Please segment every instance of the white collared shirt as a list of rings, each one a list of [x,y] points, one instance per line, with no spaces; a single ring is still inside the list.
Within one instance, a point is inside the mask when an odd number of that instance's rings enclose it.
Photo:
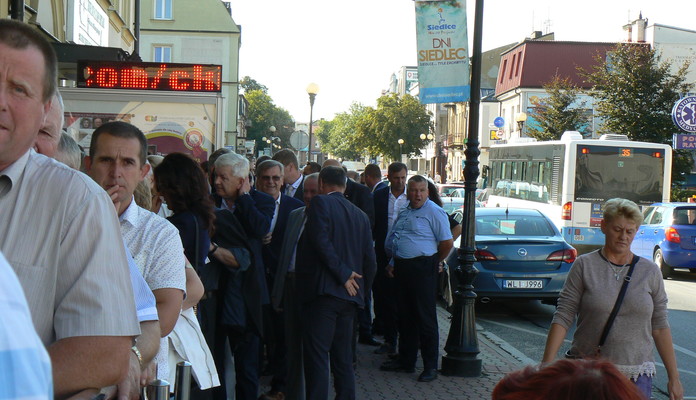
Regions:
[[[184,249],[177,228],[167,220],[153,213],[138,206],[132,198],[130,205],[119,217],[123,238],[145,280],[152,291],[160,289],[171,288],[182,290],[185,294],[186,286]],[[160,342],[160,348],[155,358],[158,364],[157,378],[165,380],[169,378],[168,357],[168,337],[163,337]]]
[[[295,197],[294,196],[296,192],[303,180],[304,176],[300,173],[300,177],[293,183],[286,186],[285,196],[286,195],[291,197]]]
[[[387,232],[390,232],[396,219],[401,211],[406,208],[409,202],[408,201],[405,189],[402,194],[397,197],[395,197],[389,188],[388,215],[388,227]]]
[[[279,209],[282,196],[280,193],[275,201],[275,208],[273,216],[271,223],[270,231],[268,232],[273,232],[274,229],[277,222],[278,217],[279,213]]]

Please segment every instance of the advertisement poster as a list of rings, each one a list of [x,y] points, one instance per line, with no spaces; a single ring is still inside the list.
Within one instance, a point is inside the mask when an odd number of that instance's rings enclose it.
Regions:
[[[415,1],[418,63],[419,97],[422,104],[458,102],[467,102],[470,97],[470,69],[468,51],[468,40],[465,1]]]
[[[78,142],[84,148],[89,148],[92,132],[98,127],[104,123],[116,120],[128,122],[136,126],[143,131],[148,141],[148,153],[153,154],[165,155],[174,152],[183,152],[191,155],[199,162],[206,161],[213,146],[215,127],[216,105],[210,104],[176,103],[154,102],[111,102],[107,105],[102,103],[100,108],[110,112],[91,112],[87,106],[81,107],[82,102],[66,101],[65,128]]]

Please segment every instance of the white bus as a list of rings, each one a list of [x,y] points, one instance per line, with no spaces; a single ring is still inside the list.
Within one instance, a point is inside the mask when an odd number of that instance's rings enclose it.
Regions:
[[[487,207],[518,207],[538,209],[548,215],[556,224],[568,243],[582,253],[598,248],[604,243],[604,236],[600,229],[604,202],[609,199],[619,197],[632,200],[640,206],[670,201],[672,151],[669,145],[629,141],[625,135],[605,135],[598,139],[585,139],[577,132],[565,132],[559,141],[513,143],[492,146],[489,153],[488,198]]]

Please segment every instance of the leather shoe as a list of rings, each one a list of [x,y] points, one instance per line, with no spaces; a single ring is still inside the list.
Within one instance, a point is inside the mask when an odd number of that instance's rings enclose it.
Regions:
[[[358,341],[361,345],[362,344],[373,346],[380,346],[382,343],[376,340],[372,336],[369,336],[365,337],[360,337]]]
[[[380,355],[383,354],[394,354],[395,352],[395,347],[392,345],[386,343],[384,344],[383,344],[377,349],[372,353]]]
[[[410,367],[404,366],[401,362],[393,360],[384,362],[380,367],[380,370],[385,371],[398,372],[411,373],[415,372],[415,367]]]
[[[418,380],[420,382],[430,382],[438,378],[438,373],[436,369],[426,369],[419,375]]]

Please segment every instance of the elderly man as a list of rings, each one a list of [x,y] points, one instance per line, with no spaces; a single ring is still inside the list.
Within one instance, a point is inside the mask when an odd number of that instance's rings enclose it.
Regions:
[[[365,306],[365,293],[369,293],[376,267],[369,221],[366,215],[344,197],[346,181],[345,171],[340,167],[329,166],[322,169],[319,175],[319,190],[321,194],[314,197],[308,207],[306,227],[298,248],[296,269],[299,298],[302,302],[303,350],[307,400],[328,399],[329,371],[333,372],[336,399],[355,399],[355,382],[352,364],[352,342],[353,322],[357,309]]]
[[[390,371],[414,372],[419,344],[425,370],[419,375],[418,382],[428,382],[437,378],[437,370],[439,342],[436,309],[436,296],[437,276],[440,263],[448,256],[453,246],[452,234],[450,230],[448,217],[444,210],[429,199],[428,182],[423,176],[417,175],[409,178],[407,190],[409,206],[400,213],[385,242],[385,250],[392,258],[386,272],[396,278],[400,342],[398,360],[385,362],[379,369]]]
[[[83,155],[82,151],[76,141],[71,136],[64,132],[62,132],[60,138],[57,150],[54,156],[55,159],[65,164],[71,168],[78,170],[80,170]]]
[[[285,327],[285,343],[287,350],[287,370],[288,368],[286,399],[304,400],[305,396],[302,349],[301,322],[300,304],[298,300],[299,295],[296,290],[295,271],[295,264],[298,244],[306,222],[306,211],[313,197],[318,194],[318,173],[314,173],[304,177],[302,186],[305,206],[292,211],[288,217],[287,226],[279,256],[278,267],[274,280],[273,289],[271,298],[274,309],[283,311]]]
[[[119,227],[114,208],[107,194],[83,175],[31,150],[44,119],[51,107],[57,74],[55,53],[49,43],[32,27],[14,20],[0,19],[0,211],[0,248],[15,271],[26,294],[34,325],[52,360],[55,396],[65,397],[89,388],[98,388],[114,384],[122,380],[128,368],[132,338],[140,333],[125,252],[118,239]]]
[[[102,125],[93,132],[90,144],[90,154],[85,159],[85,164],[88,175],[110,195],[119,216],[122,238],[133,257],[138,268],[156,298],[161,338],[155,360],[157,364],[157,378],[164,379],[169,378],[168,357],[168,335],[174,327],[180,313],[186,287],[184,250],[178,231],[171,223],[151,212],[140,207],[135,203],[133,195],[136,186],[149,173],[150,165],[146,164],[147,144],[144,134],[136,127],[125,122],[115,121]],[[137,364],[133,362],[131,376],[137,375],[137,367],[142,362],[138,356]]]
[[[272,287],[278,264],[278,258],[290,212],[302,206],[302,202],[281,192],[281,187],[284,177],[284,168],[281,162],[273,160],[266,160],[256,166],[257,189],[273,198],[275,203],[275,209],[268,238],[264,241],[263,254],[263,262],[267,272],[268,286]],[[286,358],[287,351],[285,341],[283,312],[275,310],[269,310],[270,313],[267,346],[271,350],[269,356],[269,367],[273,374],[270,391],[261,396],[261,400],[282,400],[284,396],[286,381],[288,373]]]
[[[213,344],[213,353],[219,375],[224,377],[224,344],[227,339],[233,354],[236,376],[236,386],[235,391],[237,399],[257,399],[259,384],[259,357],[260,335],[262,331],[261,316],[261,295],[255,269],[256,268],[252,245],[245,229],[238,217],[239,213],[245,214],[244,207],[253,207],[253,204],[246,204],[242,197],[249,197],[249,164],[247,159],[233,152],[219,156],[215,163],[215,190],[222,200],[222,208],[216,212],[215,233],[211,240],[209,256],[211,261],[201,273],[201,278],[210,297],[201,304],[202,325],[210,344]],[[226,399],[226,388],[224,381],[222,386],[213,390],[214,399]]]
[[[55,155],[59,146],[64,121],[63,116],[64,109],[62,97],[57,89],[51,102],[51,106],[39,131],[33,148],[39,153],[53,158]]]

